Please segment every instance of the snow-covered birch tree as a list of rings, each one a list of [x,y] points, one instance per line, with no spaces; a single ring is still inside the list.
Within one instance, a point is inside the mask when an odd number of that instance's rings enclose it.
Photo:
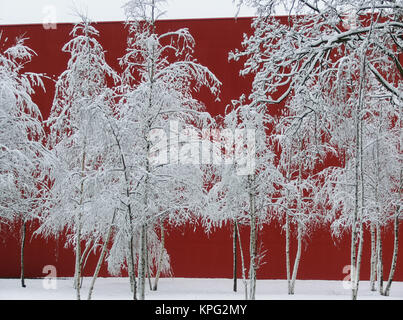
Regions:
[[[80,299],[80,293],[82,270],[87,255],[92,247],[98,243],[105,235],[114,214],[116,203],[109,198],[105,197],[108,186],[103,175],[103,158],[108,150],[109,135],[107,131],[108,116],[111,112],[111,93],[106,82],[118,79],[114,71],[106,63],[103,49],[96,38],[99,34],[86,17],[82,17],[82,22],[75,25],[71,31],[72,39],[63,46],[62,50],[70,54],[67,68],[59,77],[56,83],[55,94],[50,116],[46,123],[51,127],[48,142],[56,158],[52,171],[52,183],[48,201],[48,208],[42,217],[43,223],[38,232],[47,235],[56,235],[63,232],[67,233],[67,245],[73,245],[75,249],[75,270],[74,283],[77,299]],[[85,243],[86,249],[82,250],[82,243]]]
[[[192,96],[202,86],[206,86],[216,96],[219,92],[220,82],[207,68],[199,64],[192,56],[195,42],[186,28],[158,35],[156,21],[162,13],[161,8],[162,1],[155,0],[132,0],[124,5],[129,30],[128,47],[125,55],[120,61],[123,68],[119,117],[126,124],[119,128],[116,135],[121,141],[120,148],[125,160],[127,189],[126,207],[130,205],[129,224],[131,242],[138,240],[136,253],[138,257],[138,298],[142,301],[145,297],[145,282],[147,271],[147,253],[149,248],[160,248],[162,244],[148,243],[150,239],[159,239],[151,236],[159,222],[161,226],[164,221],[186,221],[191,212],[195,213],[199,210],[203,195],[203,174],[200,168],[199,154],[191,152],[197,149],[198,138],[201,127],[210,125],[212,119],[204,110],[203,104]],[[153,261],[160,261],[164,251],[161,247],[159,257]],[[131,263],[131,272],[134,283],[134,263]]]
[[[276,198],[274,209],[277,218],[285,230],[286,246],[286,271],[288,283],[288,294],[294,294],[297,274],[301,258],[303,237],[309,235],[315,224],[320,224],[321,217],[315,195],[319,183],[315,170],[318,165],[322,163],[329,153],[335,153],[334,149],[325,141],[329,139],[324,127],[327,123],[322,118],[321,108],[312,99],[313,97],[306,94],[301,94],[292,98],[289,104],[287,104],[275,127],[276,133],[276,141],[279,153],[278,167],[283,176],[283,181]],[[293,266],[291,269],[290,249],[292,225],[296,226],[297,249]]]
[[[16,39],[16,43],[8,47],[0,34],[0,42],[2,46],[0,53],[0,178],[0,223],[13,225],[21,223],[21,285],[25,288],[24,273],[24,250],[27,224],[30,220],[34,219],[41,204],[41,196],[46,188],[46,169],[49,156],[42,143],[44,135],[41,112],[32,99],[35,85],[43,88],[41,75],[24,71],[24,66],[32,60],[36,53],[25,45],[23,38]]]
[[[379,85],[373,75],[363,72],[362,54],[358,61],[353,57],[347,57],[345,62],[349,61],[345,67],[345,82],[339,81],[337,93],[343,92],[341,96],[333,95],[333,101],[338,105],[343,105],[342,109],[332,106],[333,114],[330,118],[335,125],[329,129],[332,133],[332,142],[336,144],[343,159],[341,167],[331,168],[324,171],[325,187],[327,195],[322,197],[329,199],[330,207],[330,216],[333,220],[332,228],[335,235],[340,236],[342,231],[351,228],[352,245],[351,250],[351,267],[353,300],[357,298],[364,231],[367,225],[371,231],[371,282],[374,289],[375,274],[377,274],[379,287],[382,288],[381,227],[389,221],[398,197],[399,165],[399,148],[400,124],[397,120],[399,116],[383,86]],[[348,92],[350,87],[359,87],[358,91]],[[380,149],[384,150],[385,159],[378,153]],[[376,260],[380,263],[376,268]],[[385,192],[379,193],[381,189]]]
[[[365,180],[364,175],[363,134],[365,127],[366,102],[365,98],[368,93],[367,79],[371,77],[375,79],[398,110],[402,104],[402,67],[399,58],[402,46],[400,35],[403,25],[401,24],[402,6],[400,2],[366,1],[278,1],[240,0],[238,4],[248,4],[257,8],[257,17],[253,21],[254,34],[244,37],[243,50],[234,52],[231,57],[235,59],[246,57],[245,67],[240,74],[254,74],[253,88],[250,97],[254,105],[272,105],[289,100],[293,97],[308,95],[324,106],[322,114],[324,119],[329,119],[325,128],[330,132],[331,138],[330,142],[337,146],[342,146],[345,140],[346,163],[347,172],[355,177],[353,181],[346,177],[349,184],[354,183],[354,191],[348,195],[352,202],[349,207],[355,209],[348,214],[351,228],[351,259],[353,284],[352,297],[356,300],[358,287],[360,258],[362,252],[363,230],[365,210]],[[272,16],[282,5],[288,14],[285,20]],[[323,83],[313,91],[312,84]]]
[[[245,287],[245,298],[254,300],[256,296],[256,276],[257,270],[262,261],[262,252],[258,252],[258,230],[263,223],[268,223],[271,218],[269,214],[273,195],[276,191],[276,185],[281,184],[281,175],[274,165],[274,154],[269,133],[269,123],[271,118],[264,108],[259,109],[246,104],[242,96],[241,101],[234,101],[232,108],[225,116],[221,140],[224,148],[223,163],[217,169],[218,181],[214,184],[209,192],[209,201],[208,218],[211,223],[221,223],[227,220],[249,225],[250,229],[249,250],[249,265],[248,284],[245,280],[246,273],[243,260],[243,254],[241,251],[242,261],[242,269]],[[221,150],[221,143],[217,149]]]
[[[389,98],[385,96],[385,91],[378,87],[373,86],[368,98],[369,101],[363,140],[363,154],[364,160],[363,173],[365,177],[366,191],[365,199],[369,220],[369,227],[371,234],[371,290],[375,291],[377,281],[379,294],[388,295],[391,284],[388,280],[389,289],[383,287],[382,230],[393,221],[394,239],[393,259],[388,279],[393,279],[394,272],[397,256],[398,242],[397,238],[399,225],[401,190],[401,118],[401,108],[398,112]]]

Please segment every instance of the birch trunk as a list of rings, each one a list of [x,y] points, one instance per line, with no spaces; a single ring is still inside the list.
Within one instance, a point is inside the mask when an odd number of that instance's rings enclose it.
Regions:
[[[242,273],[242,277],[244,286],[245,300],[248,300],[248,285],[246,277],[246,270],[244,261],[244,257],[243,252],[241,238],[240,234],[239,227],[237,227],[237,234],[240,252],[241,261]]]
[[[356,269],[355,271],[356,263],[356,253],[357,231],[358,216],[359,184],[359,174],[358,143],[357,144],[356,152],[355,175],[355,206],[353,214],[352,228],[351,237],[351,255],[350,259],[351,271],[352,296],[352,300],[357,300],[357,291],[355,286],[356,284]],[[356,139],[357,141],[359,138],[358,120],[355,128],[357,128]]]
[[[148,250],[146,250],[146,260],[145,258],[146,266],[146,270],[149,286],[150,291],[152,290],[152,286],[151,279],[150,266],[149,259]],[[148,248],[148,237],[146,232],[146,243],[145,247]]]
[[[371,223],[371,276],[370,281],[371,287],[371,291],[376,291],[376,284],[377,272],[380,271],[378,265],[379,258],[378,255],[378,245],[380,245],[378,242],[378,236],[380,236],[380,233],[378,233],[378,227],[379,222],[374,222],[376,223]],[[379,203],[378,188],[378,184],[380,180],[379,145],[379,133],[378,133],[374,147],[376,151],[373,154],[375,158],[374,160],[376,164],[376,171],[375,194],[375,200],[378,207],[377,214],[379,216]]]
[[[249,195],[250,199],[250,227],[251,231],[250,232],[250,269],[249,273],[250,281],[250,289],[249,300],[255,300],[256,286],[256,267],[257,269],[256,261],[257,257],[256,256],[256,231],[257,219],[255,209],[255,195],[251,190]],[[254,174],[250,178],[250,186],[254,187]]]
[[[389,296],[390,292],[390,290],[394,275],[396,267],[398,251],[399,239],[399,229],[400,209],[400,205],[398,205],[397,208],[394,220],[394,245],[393,254],[390,271],[388,280],[384,293],[385,296]],[[399,190],[403,190],[402,189],[402,184],[403,180],[402,178],[403,170],[401,170],[400,173],[400,186]],[[399,193],[401,199],[401,191]]]
[[[134,263],[133,244],[133,235],[132,235],[129,240],[128,245],[128,251],[126,261],[127,259],[129,277],[130,283],[131,292],[133,293],[133,300],[137,300],[137,287]]]
[[[131,292],[133,293],[133,300],[137,300],[137,285],[136,281],[134,257],[133,232],[132,219],[133,221],[132,212],[132,208],[130,202],[130,184],[128,171],[124,154],[121,146],[120,141],[112,125],[110,125],[111,130],[116,142],[120,155],[124,177],[126,185],[125,189],[126,191],[126,196],[129,201],[127,205],[127,220],[129,232],[127,255],[126,259],[128,267],[128,271],[130,283]]]
[[[20,254],[21,272],[20,276],[21,282],[21,286],[25,288],[26,287],[25,283],[24,266],[24,250],[25,246],[26,230],[26,222],[24,219],[21,231],[21,250]]]
[[[298,240],[297,247],[297,251],[296,256],[294,262],[293,272],[291,282],[290,294],[294,294],[295,285],[297,273],[298,271],[301,254],[302,242],[302,230],[301,223],[298,222],[297,233],[298,231],[297,238],[297,242]]]
[[[364,181],[363,158],[363,145],[362,141],[363,133],[363,123],[360,117],[359,125],[360,133],[359,145],[360,151],[360,178],[361,186],[360,209],[360,217],[358,217],[359,225],[359,239],[357,256],[357,260],[355,268],[356,272],[356,281],[355,286],[356,294],[357,296],[359,284],[360,278],[360,274],[362,255],[363,244],[364,234],[362,218],[364,215],[364,210],[365,200],[364,196],[365,192]]]
[[[364,236],[363,229],[363,225],[361,222],[360,226],[359,235],[359,239],[357,257],[357,263],[355,267],[356,273],[356,279],[355,288],[358,294],[358,290],[360,278],[360,274],[362,255],[363,242]]]
[[[147,230],[145,225],[144,223],[141,227],[140,246],[139,268],[138,274],[139,278],[139,300],[144,300],[145,298],[145,286],[146,264],[146,234]]]
[[[237,227],[237,221],[238,220],[234,219],[233,224],[233,291],[236,292],[237,292]]]
[[[357,239],[356,230],[356,223],[354,220],[352,228],[351,245],[351,258],[350,256],[351,262],[351,274],[352,294],[352,300],[356,300],[357,298],[357,292],[355,287],[356,283],[356,272],[355,268],[356,264],[356,237]]]
[[[394,275],[396,269],[397,257],[398,253],[399,235],[399,214],[396,214],[394,221],[394,245],[393,254],[389,276],[384,293],[385,296],[389,296],[390,292],[390,290]]]
[[[285,216],[285,228],[286,236],[285,234],[286,240],[286,272],[288,288],[288,293],[289,295],[292,294],[291,291],[291,281],[290,262],[290,225],[289,218],[290,220],[288,213],[286,213]]]
[[[98,260],[96,268],[91,282],[88,295],[87,300],[91,300],[93,289],[102,264],[107,250],[107,246],[109,242],[110,238],[112,234],[113,225],[116,213],[115,209],[112,219],[111,224],[108,231],[107,236],[104,243],[100,256]]]
[[[371,251],[370,272],[370,290],[372,291],[376,291],[376,275],[377,263],[376,234],[376,229],[374,223],[371,223],[370,227],[371,237]]]
[[[75,261],[75,279],[74,284],[76,291],[76,299],[80,301],[80,287],[81,267],[81,247],[80,243],[81,239],[81,226],[80,228],[81,220],[81,215],[79,211],[78,211],[76,215],[76,241],[75,256],[76,254]]]
[[[131,206],[129,203],[127,212],[128,214],[128,221],[130,233],[128,244],[128,251],[126,261],[127,259],[129,277],[130,283],[131,291],[133,294],[133,300],[137,300],[137,287],[135,271],[135,267],[134,248],[134,243],[133,245],[134,240],[132,222],[132,217]],[[129,194],[129,190],[127,187],[127,194]]]
[[[291,294],[291,281],[290,260],[290,218],[288,213],[286,210],[285,215],[285,229],[286,235],[285,233],[286,247],[286,274],[287,278],[288,294]],[[289,150],[287,174],[287,182],[289,183],[291,179],[290,177],[291,165],[291,150]],[[289,198],[289,192],[287,189],[287,198]]]
[[[161,237],[160,252],[158,265],[157,268],[156,275],[153,288],[153,291],[157,291],[158,285],[159,280],[162,266],[164,252],[165,244],[165,237],[164,226],[164,222],[162,219],[160,223]]]
[[[379,225],[379,223],[378,222],[376,227],[377,233],[377,276],[378,290],[381,295],[383,295],[383,261],[382,242],[382,238],[381,229]]]
[[[84,252],[82,252],[80,261],[81,269],[81,274],[83,274],[83,270],[85,269],[86,264],[89,254],[90,254],[91,242],[88,242],[85,247]],[[83,278],[84,277],[81,277],[80,282],[80,288],[82,288]]]
[[[362,129],[363,124],[361,114],[363,103],[364,93],[363,95],[365,75],[365,55],[363,55],[363,59],[361,63],[360,78],[358,102],[355,117],[355,192],[355,201],[352,225],[351,252],[351,268],[352,290],[352,300],[356,300],[358,292],[359,272],[360,260],[362,260],[357,255],[356,245],[357,239],[357,227],[362,230],[362,222],[359,216],[361,211],[363,210],[363,174]],[[358,254],[360,257],[360,253],[362,246],[362,241],[363,235],[361,231],[360,236],[360,240],[358,246]],[[361,187],[361,198],[360,195],[360,185]],[[361,209],[359,208],[361,203]]]
[[[80,300],[80,289],[81,268],[82,264],[81,259],[81,207],[84,201],[84,175],[86,156],[86,141],[84,141],[83,153],[82,157],[81,168],[81,180],[82,178],[80,189],[80,199],[79,210],[77,210],[75,223],[76,225],[76,241],[75,256],[76,254],[75,261],[75,271],[74,284],[76,291],[76,300]]]

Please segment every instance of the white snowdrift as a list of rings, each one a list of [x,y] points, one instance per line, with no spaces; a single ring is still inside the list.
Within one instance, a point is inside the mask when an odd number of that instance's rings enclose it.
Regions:
[[[161,278],[157,292],[150,291],[147,282],[146,300],[243,300],[243,285],[241,280],[238,284],[238,292],[232,292],[232,279],[201,279],[179,278]],[[351,290],[346,289],[342,281],[306,280],[297,280],[294,296],[287,295],[287,285],[286,280],[257,280],[257,287],[256,300],[284,300],[288,299],[307,300],[351,300]],[[26,288],[21,288],[19,279],[0,279],[0,300],[75,300],[75,292],[73,285],[73,279],[63,278],[53,283],[46,279],[26,279]],[[131,296],[128,278],[98,278],[92,296],[93,300],[129,300]],[[358,300],[403,300],[403,282],[393,282],[389,297],[380,296],[377,292],[371,292],[369,288],[369,281],[361,281],[359,287]],[[91,278],[84,278],[82,290],[82,299],[86,299]]]

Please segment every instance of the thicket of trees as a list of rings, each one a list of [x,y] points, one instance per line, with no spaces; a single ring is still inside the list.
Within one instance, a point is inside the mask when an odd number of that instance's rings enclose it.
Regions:
[[[165,246],[165,228],[201,220],[207,232],[229,221],[233,225],[234,290],[237,290],[237,252],[239,246],[245,299],[256,299],[256,272],[266,255],[258,248],[256,235],[262,225],[278,221],[285,230],[285,265],[289,294],[294,294],[299,265],[303,263],[303,239],[326,224],[335,237],[349,235],[351,239],[351,277],[352,299],[357,299],[361,263],[371,263],[371,289],[389,296],[397,261],[402,185],[401,128],[403,99],[402,34],[403,4],[399,1],[305,1],[257,0],[238,1],[239,6],[246,4],[256,7],[257,17],[252,21],[253,35],[245,35],[241,48],[229,53],[229,58],[245,62],[241,75],[253,74],[252,88],[229,105],[222,118],[212,119],[195,93],[202,87],[208,88],[213,96],[219,97],[221,83],[211,71],[193,58],[194,40],[187,28],[158,35],[155,23],[162,13],[160,0],[131,0],[124,5],[129,33],[126,52],[120,60],[121,71],[113,70],[105,60],[104,50],[98,41],[99,33],[85,16],[71,30],[71,38],[62,49],[70,55],[66,70],[57,79],[54,99],[49,119],[43,121],[38,107],[31,99],[34,86],[42,86],[42,75],[22,72],[24,65],[35,53],[24,45],[23,39],[0,53],[0,222],[12,225],[21,222],[21,280],[24,287],[24,250],[26,222],[35,218],[40,224],[36,236],[52,237],[64,234],[75,253],[74,284],[77,299],[81,299],[82,272],[91,251],[100,254],[87,299],[91,297],[101,265],[106,262],[111,275],[127,269],[133,299],[145,299],[147,277],[150,290],[157,290],[160,274],[170,272],[170,258]],[[383,285],[382,234],[392,223],[394,238],[393,256],[387,282]],[[361,261],[365,228],[371,233],[371,261]],[[250,228],[249,253],[243,251],[239,224]],[[337,156],[340,166],[319,169],[329,155]],[[287,24],[274,15],[281,5],[289,14]],[[296,257],[289,255],[292,236],[297,238]],[[281,114],[271,112],[280,102],[284,105]]]

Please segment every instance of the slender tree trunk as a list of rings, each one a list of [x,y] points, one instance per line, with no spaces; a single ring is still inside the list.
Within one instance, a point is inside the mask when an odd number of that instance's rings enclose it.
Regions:
[[[111,235],[112,235],[113,225],[116,213],[115,209],[112,219],[111,224],[108,231],[107,236],[104,243],[100,256],[98,260],[96,268],[90,285],[88,296],[87,300],[91,300],[92,294],[96,279],[97,279],[101,266],[104,260],[105,255],[107,250],[107,246],[109,242]]]
[[[21,250],[20,254],[21,272],[20,276],[21,282],[21,286],[25,288],[26,287],[25,283],[24,266],[24,250],[25,246],[26,230],[26,221],[24,220],[22,225],[21,234]]]
[[[139,300],[144,300],[145,298],[145,287],[146,265],[146,235],[147,229],[145,224],[144,223],[141,227],[140,246],[139,268]]]
[[[256,253],[256,216],[253,214],[251,217],[251,225],[250,246],[250,260],[251,258],[250,265],[250,290],[249,297],[251,300],[255,300],[256,286],[256,266],[257,268],[256,261],[257,258]]]
[[[81,225],[80,227],[81,221],[81,213],[78,211],[76,215],[76,241],[75,256],[76,254],[75,261],[75,280],[74,284],[76,291],[76,299],[80,301],[80,287],[81,267],[81,243],[80,245],[81,237]]]
[[[357,263],[355,267],[356,273],[356,282],[355,289],[358,294],[358,288],[359,286],[362,254],[364,236],[364,232],[362,218],[364,217],[365,195],[365,184],[364,167],[363,169],[364,163],[363,140],[363,131],[364,123],[361,116],[359,119],[359,138],[360,162],[359,160],[360,166],[360,183],[361,187],[360,208],[360,217],[358,217],[359,225],[359,239],[357,257]],[[365,71],[365,65],[363,66],[363,75]],[[362,102],[362,94],[360,91],[360,98]],[[362,109],[360,101],[360,111]]]
[[[128,271],[130,283],[131,292],[133,293],[133,300],[137,300],[137,285],[135,271],[134,246],[133,242],[134,242],[133,228],[132,221],[133,220],[132,213],[132,208],[130,202],[127,206],[127,222],[129,229],[128,246],[126,259],[128,267]],[[118,149],[119,149],[126,186],[125,187],[126,195],[127,199],[130,199],[130,184],[128,170],[126,163],[124,154],[121,146],[120,141],[112,125],[110,125],[111,130],[116,142]]]
[[[130,283],[131,292],[133,293],[133,300],[137,300],[137,287],[135,270],[134,257],[133,251],[134,251],[133,243],[134,239],[132,234],[128,242],[128,251],[126,259],[127,260],[129,277]]]
[[[362,222],[359,216],[360,210],[360,200],[362,203],[362,198],[360,199],[360,184],[362,187],[362,174],[363,176],[362,167],[362,126],[361,113],[363,101],[365,63],[362,61],[359,95],[359,101],[357,105],[355,119],[355,193],[354,197],[355,199],[351,235],[351,290],[352,300],[357,300],[358,290],[359,273],[357,267],[360,259],[357,258],[357,247],[358,233],[361,226]]]
[[[290,262],[290,219],[288,213],[286,213],[285,216],[285,229],[286,235],[285,233],[286,243],[286,272],[288,289],[288,293],[289,295],[292,294],[291,291],[291,281]]]
[[[352,300],[357,300],[356,277],[357,277],[356,272],[356,253],[357,231],[358,218],[359,194],[359,159],[358,155],[359,151],[358,144],[357,142],[356,154],[355,173],[355,203],[354,208],[352,225],[351,240],[351,255],[350,259],[351,269],[352,296]],[[358,120],[356,126],[357,127],[356,140],[359,140]]]
[[[294,261],[293,271],[291,279],[291,285],[289,289],[289,293],[293,295],[295,291],[295,284],[300,262],[302,247],[302,232],[303,234],[302,226],[301,222],[297,219],[297,250],[296,255]],[[302,204],[303,192],[304,191],[300,190],[300,197],[297,201],[297,207],[298,213],[303,214],[303,208]],[[299,167],[298,184],[302,186],[302,178],[303,164],[299,162]],[[303,152],[304,148],[302,138],[300,141],[300,152]]]
[[[239,228],[238,226],[237,229],[237,233],[239,246],[240,252],[241,261],[242,273],[242,277],[244,286],[245,300],[248,300],[248,285],[246,277],[246,270],[244,260],[244,256],[243,254],[242,243]]]
[[[82,268],[81,261],[81,207],[84,201],[84,174],[86,158],[86,141],[84,141],[83,153],[82,157],[81,168],[81,180],[82,178],[80,189],[80,208],[78,211],[77,209],[75,225],[76,223],[76,241],[75,256],[76,254],[75,261],[75,279],[74,284],[76,291],[76,299],[80,301],[80,290],[81,266]]]
[[[394,245],[393,254],[389,276],[384,293],[385,296],[389,296],[390,292],[390,290],[394,275],[396,268],[398,252],[399,236],[399,214],[396,214],[394,221]]]
[[[356,264],[356,237],[357,239],[356,231],[356,227],[355,223],[353,223],[353,227],[351,241],[351,274],[352,294],[352,300],[356,300],[357,299],[356,280],[356,272],[355,268]]]
[[[377,263],[376,234],[376,229],[374,223],[371,223],[370,227],[371,237],[371,251],[370,272],[370,287],[371,291],[376,291],[376,275]]]
[[[81,255],[80,263],[81,267],[81,274],[83,274],[89,254],[90,254],[90,250],[92,246],[91,247],[91,242],[88,242],[85,247],[84,251]],[[80,288],[82,288],[83,278],[84,277],[81,277],[80,282]]]
[[[237,221],[238,220],[234,219],[233,224],[233,291],[236,292],[237,292],[237,227]]]
[[[137,300],[137,287],[135,269],[134,245],[134,238],[132,222],[132,213],[131,206],[129,203],[127,212],[128,214],[128,221],[130,233],[128,244],[128,253],[126,258],[128,266],[128,271],[130,283],[131,292],[133,293],[133,300]],[[126,181],[128,181],[127,178],[126,170],[125,168],[125,173]],[[128,188],[126,189],[127,195],[129,195],[129,190]]]
[[[300,222],[298,222],[297,231],[297,251],[296,256],[294,262],[293,272],[291,282],[290,294],[294,294],[295,285],[297,273],[298,271],[302,248],[302,228]]]
[[[379,271],[379,267],[378,244],[379,246],[381,241],[380,236],[380,232],[378,232],[378,226],[380,222],[376,221],[371,223],[371,276],[370,281],[371,287],[371,291],[376,291],[376,284],[377,274],[380,270]],[[376,171],[375,194],[375,200],[377,208],[377,213],[378,217],[380,215],[379,204],[378,188],[378,184],[380,180],[380,168],[379,145],[379,132],[378,132],[374,146],[375,149],[373,153],[374,161],[376,164]],[[382,260],[380,263],[382,264]]]
[[[399,211],[401,210],[400,205],[398,205],[396,211],[394,221],[394,245],[393,254],[389,276],[387,284],[384,293],[385,296],[389,296],[390,292],[390,290],[394,275],[396,267],[398,253],[399,237],[399,222],[401,212]],[[402,194],[401,194],[403,179],[403,170],[401,170],[400,173],[400,184],[399,193],[401,199]]]
[[[161,236],[159,260],[157,268],[156,275],[153,288],[153,291],[157,291],[158,285],[159,280],[162,267],[163,258],[164,254],[165,244],[165,239],[164,222],[162,219],[160,223]]]
[[[366,63],[364,54],[361,64],[358,102],[355,117],[355,185],[355,201],[352,226],[351,251],[351,268],[352,290],[352,300],[356,300],[358,293],[359,272],[360,262],[360,251],[362,247],[362,241],[363,235],[361,231],[358,247],[358,253],[356,248],[359,230],[362,230],[362,222],[360,218],[360,213],[363,209],[363,192],[364,194],[363,185],[363,157],[362,146],[363,131],[362,129],[363,125],[361,111],[362,111],[364,95],[365,65]],[[361,187],[361,198],[360,195],[360,185]]]
[[[146,221],[141,227],[141,232],[139,266],[139,300],[145,300],[145,281],[147,262],[146,263],[147,255],[147,240],[146,236],[147,228]],[[150,150],[150,143],[146,137],[144,137],[146,144],[146,165],[145,170],[146,174],[145,183],[145,193],[144,197],[145,211],[144,213],[147,218],[148,212],[148,180],[150,172],[149,160],[148,157]],[[149,103],[149,108],[151,109],[153,105],[153,100],[152,102],[153,94],[154,81],[155,63],[155,48],[154,44],[152,48],[151,61],[150,80]],[[155,33],[155,0],[152,0],[151,7],[151,22],[153,29],[153,33]],[[151,124],[149,119],[148,124],[148,128],[147,135],[151,128]]]
[[[250,199],[250,256],[250,269],[249,273],[250,281],[250,290],[249,299],[255,300],[256,286],[256,271],[257,265],[256,238],[257,220],[255,208],[255,196],[252,190],[249,195]],[[250,186],[254,187],[254,174],[250,178]]]
[[[150,272],[150,268],[149,257],[148,250],[146,250],[146,269],[149,286],[149,290],[151,291],[152,290],[152,286]],[[146,243],[145,247],[148,248],[148,237],[146,232]]]
[[[381,295],[383,295],[383,261],[382,238],[381,229],[379,225],[379,223],[378,222],[376,227],[377,235],[377,276],[378,290]]]
[[[149,262],[147,257],[146,262],[147,260],[147,275],[149,287],[149,289],[151,292],[153,288],[152,284],[151,275]]]
[[[363,225],[361,222],[359,232],[359,239],[357,257],[357,263],[355,268],[356,272],[356,282],[355,287],[358,294],[358,290],[360,278],[361,262],[362,258],[362,254],[364,235],[363,229]]]

